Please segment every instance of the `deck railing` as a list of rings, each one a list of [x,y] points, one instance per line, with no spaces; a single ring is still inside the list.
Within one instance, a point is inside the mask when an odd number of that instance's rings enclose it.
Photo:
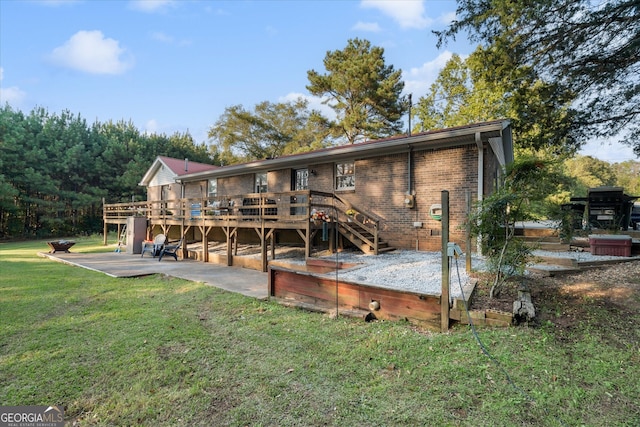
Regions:
[[[238,195],[197,198],[104,204],[103,211],[104,224],[124,224],[129,217],[135,216],[146,217],[151,224],[182,223],[186,225],[206,224],[211,225],[227,223],[245,224],[249,227],[256,222],[267,222],[275,227],[306,229],[317,227],[319,222],[313,217],[321,217],[320,222],[326,222],[332,226],[336,224],[341,225],[341,230],[346,229],[373,247],[377,247],[379,224],[379,219],[357,208],[335,194],[305,190],[273,193],[251,193]]]
[[[251,193],[233,196],[226,196],[199,198],[188,198],[168,200],[104,204],[103,219],[108,223],[115,223],[132,216],[144,216],[153,222],[160,221],[182,219],[193,221],[205,219],[216,220],[252,220],[259,221],[263,220],[282,221],[305,221],[309,219],[311,210],[310,203],[310,191],[297,191],[277,193]]]

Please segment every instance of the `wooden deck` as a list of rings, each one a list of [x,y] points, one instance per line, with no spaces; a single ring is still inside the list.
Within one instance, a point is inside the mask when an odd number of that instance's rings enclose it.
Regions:
[[[286,235],[285,239],[304,246],[306,257],[310,257],[314,243],[317,239],[327,243],[329,251],[345,244],[345,238],[365,252],[376,254],[389,249],[379,237],[378,229],[379,219],[358,209],[334,194],[306,190],[277,193],[254,193],[230,196],[108,204],[104,204],[103,213],[105,244],[109,225],[117,225],[119,237],[122,233],[122,228],[131,217],[143,217],[147,219],[147,239],[156,234],[163,233],[173,240],[183,238],[187,243],[183,249],[183,256],[188,256],[188,243],[196,243],[203,248],[209,247],[209,242],[225,242],[227,246],[227,265],[233,265],[233,258],[239,243],[250,241],[260,244],[262,249],[262,271],[267,271],[268,248],[273,260],[278,236]],[[204,250],[198,258],[209,263],[209,252]],[[349,209],[354,215],[346,215]]]

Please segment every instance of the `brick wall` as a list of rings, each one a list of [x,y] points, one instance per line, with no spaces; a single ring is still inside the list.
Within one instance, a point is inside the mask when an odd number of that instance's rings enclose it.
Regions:
[[[454,241],[466,250],[464,229],[467,207],[467,193],[474,204],[477,199],[478,177],[478,153],[476,145],[463,145],[446,149],[413,151],[411,155],[412,170],[409,184],[409,156],[407,152],[355,161],[355,190],[336,192],[339,196],[347,200],[357,208],[380,219],[380,234],[383,240],[396,248],[427,250],[440,250],[442,223],[429,215],[432,205],[441,203],[442,190],[448,190],[450,203],[450,241]],[[334,192],[334,162],[309,165],[309,190]],[[254,173],[218,179],[218,196],[232,196],[254,192]],[[484,174],[483,191],[486,195],[493,190],[500,167],[491,149],[485,143],[484,152]],[[291,190],[292,168],[269,172],[267,177],[269,192],[283,192]],[[201,197],[206,194],[206,181],[189,184],[185,189],[186,197]],[[415,208],[407,208],[404,201],[409,190],[415,197]],[[150,200],[159,198],[159,188],[151,187],[147,191]],[[414,227],[414,222],[422,222],[421,228]],[[179,189],[180,184],[172,184],[172,189]]]
[[[233,196],[255,192],[255,178],[254,174],[246,174],[232,177],[218,178],[218,196]]]
[[[201,198],[206,197],[208,189],[208,183],[205,179],[204,181],[194,182],[190,182],[185,184],[185,198],[192,199]]]
[[[286,192],[291,191],[291,181],[292,169],[284,169],[286,170],[281,170],[269,172],[267,176],[268,192]]]
[[[415,206],[412,210],[406,207],[404,201],[409,190],[408,175],[408,154],[406,153],[356,161],[356,191],[338,193],[344,198],[348,200],[356,207],[380,218],[381,237],[392,246],[400,248],[427,250],[439,250],[441,246],[441,222],[430,217],[430,209],[432,205],[441,203],[441,190],[448,190],[450,202],[450,241],[454,241],[464,247],[465,236],[462,228],[466,218],[466,192],[470,191],[473,201],[477,195],[477,151],[475,146],[463,146],[444,150],[430,151],[419,151],[412,153],[413,167],[411,181],[411,191],[415,196]],[[414,222],[423,222],[423,227],[414,228]],[[326,188],[313,187],[319,190],[332,191]],[[332,179],[327,181],[332,185]]]

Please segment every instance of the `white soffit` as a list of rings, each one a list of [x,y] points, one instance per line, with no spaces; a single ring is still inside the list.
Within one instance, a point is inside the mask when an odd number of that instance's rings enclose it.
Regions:
[[[488,138],[488,141],[498,160],[501,166],[506,166],[506,160],[503,146],[501,137],[495,137],[493,138]]]

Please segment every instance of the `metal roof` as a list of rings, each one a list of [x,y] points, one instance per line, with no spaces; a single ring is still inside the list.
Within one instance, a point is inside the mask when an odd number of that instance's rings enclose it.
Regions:
[[[147,186],[158,170],[163,166],[169,169],[176,178],[181,176],[204,172],[219,168],[218,166],[190,161],[187,159],[182,160],[165,156],[157,156],[157,157],[145,174],[138,185],[143,186]]]

